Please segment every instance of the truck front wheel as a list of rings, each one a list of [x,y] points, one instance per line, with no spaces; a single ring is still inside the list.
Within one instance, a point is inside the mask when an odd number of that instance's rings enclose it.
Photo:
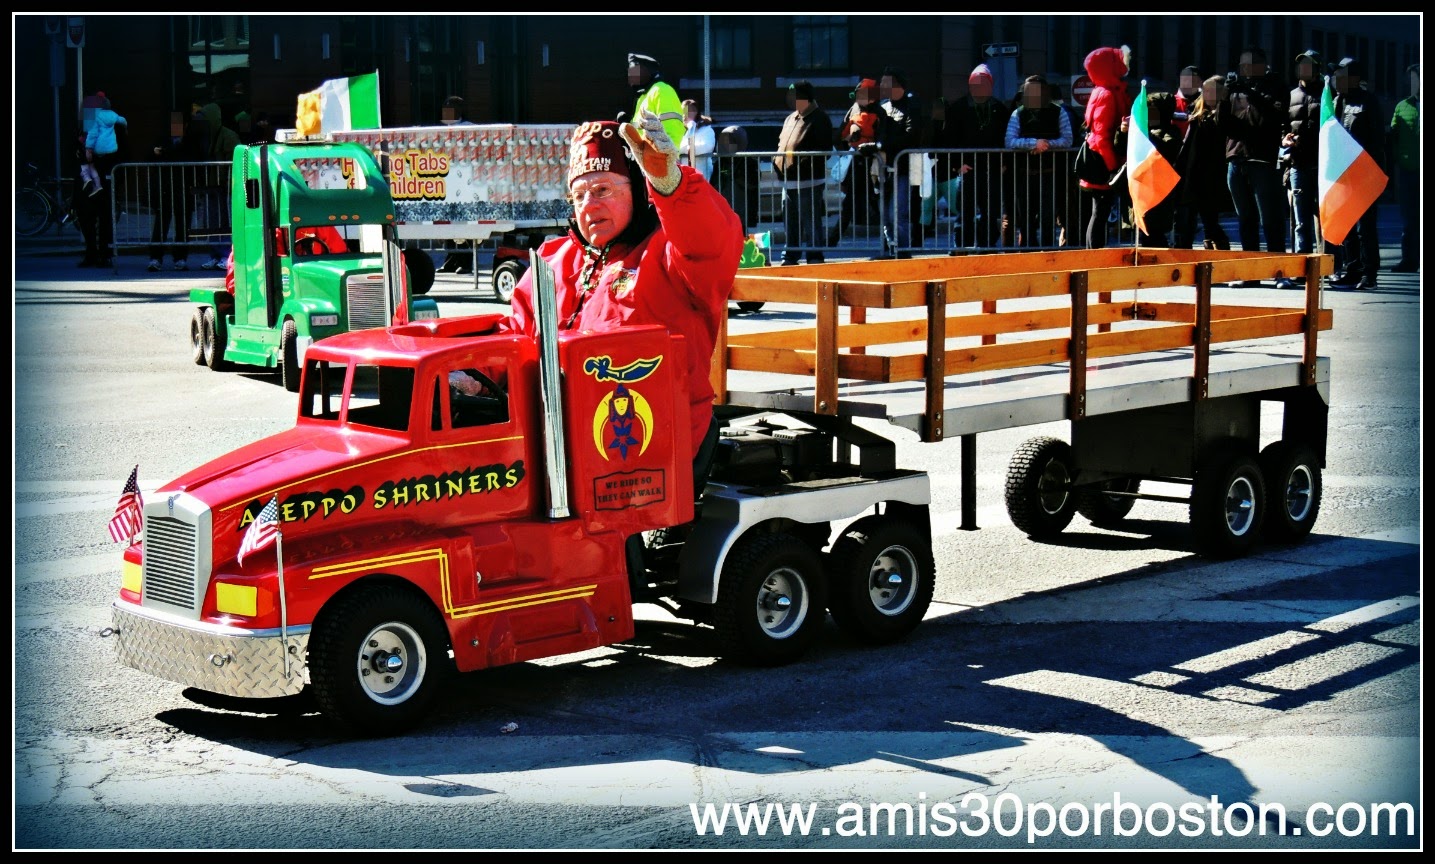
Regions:
[[[885,517],[868,516],[858,520],[846,529],[829,554],[829,608],[836,624],[852,636],[871,644],[886,644],[903,638],[915,629],[923,618],[933,597],[935,565],[930,544],[916,527]]]
[[[309,667],[314,696],[321,711],[363,737],[392,735],[417,724],[443,679],[452,668],[447,653],[448,638],[441,619],[425,599],[404,588],[389,585],[361,590],[338,598],[321,611],[314,623],[309,646]]]
[[[282,383],[288,392],[298,392],[300,380],[300,363],[297,344],[297,327],[292,319],[287,319],[284,323],[281,334],[280,351],[280,367]]]
[[[783,533],[758,533],[739,538],[729,553],[724,564],[714,616],[720,655],[736,662],[757,666],[775,666],[797,661],[817,636],[825,616],[825,594],[821,560],[817,552],[796,537]]]

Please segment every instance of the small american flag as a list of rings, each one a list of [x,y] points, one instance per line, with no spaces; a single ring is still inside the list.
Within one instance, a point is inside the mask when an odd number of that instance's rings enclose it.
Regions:
[[[113,542],[120,542],[130,540],[139,533],[142,527],[143,500],[137,482],[138,465],[136,465],[124,487],[113,515],[108,525],[109,534]]]
[[[276,495],[261,511],[246,531],[237,554],[237,562],[241,565],[246,554],[262,549],[274,541],[279,532],[277,497]]]

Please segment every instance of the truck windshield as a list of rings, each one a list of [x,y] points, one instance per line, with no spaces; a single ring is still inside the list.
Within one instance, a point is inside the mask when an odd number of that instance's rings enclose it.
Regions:
[[[341,418],[340,413],[344,394],[346,366],[328,361],[311,359],[306,365],[303,390],[300,402],[301,417],[324,420],[342,420],[347,423],[405,432],[408,428],[416,370],[410,367],[375,364],[355,364],[346,415]]]

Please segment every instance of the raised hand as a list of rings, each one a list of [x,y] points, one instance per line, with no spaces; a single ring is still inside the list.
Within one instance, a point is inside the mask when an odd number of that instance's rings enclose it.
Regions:
[[[665,131],[659,118],[649,111],[643,110],[637,124],[627,123],[620,126],[619,131],[629,146],[642,172],[656,191],[664,196],[671,195],[676,189],[681,179],[678,163],[677,147]]]

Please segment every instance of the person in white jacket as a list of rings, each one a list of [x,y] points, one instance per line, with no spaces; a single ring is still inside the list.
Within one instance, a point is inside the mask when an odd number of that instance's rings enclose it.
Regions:
[[[716,135],[712,127],[712,118],[700,114],[696,100],[689,99],[683,101],[685,133],[679,145],[679,156],[680,164],[689,165],[697,169],[705,179],[712,180],[713,155],[716,147]]]

